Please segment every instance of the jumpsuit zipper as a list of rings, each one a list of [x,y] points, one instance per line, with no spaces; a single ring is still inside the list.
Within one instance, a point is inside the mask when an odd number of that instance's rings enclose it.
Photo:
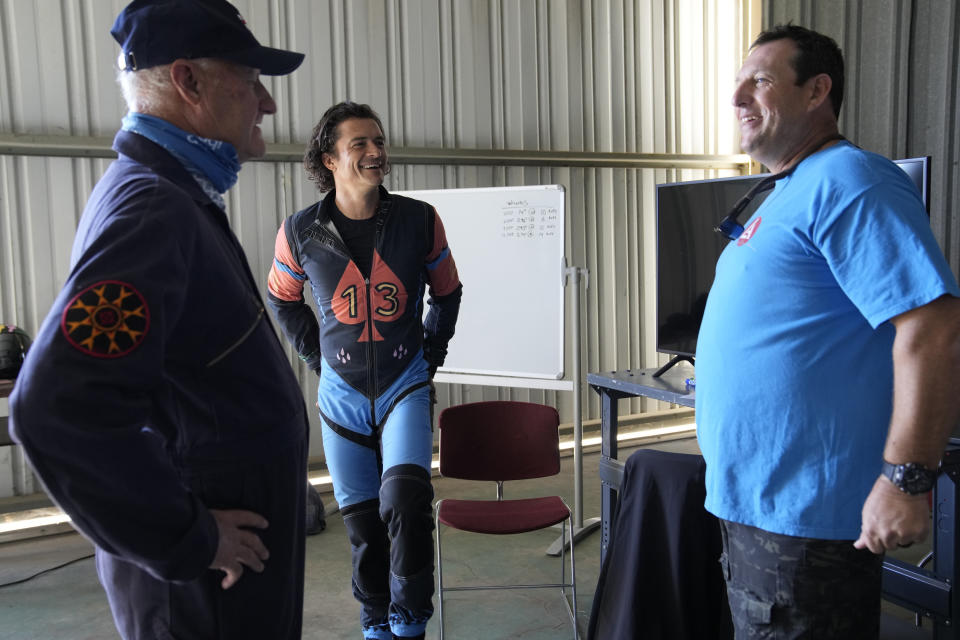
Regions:
[[[212,367],[238,348],[254,331],[265,316],[265,309],[260,299],[258,291],[257,285],[244,254],[242,247],[229,225],[224,211],[211,203],[206,209],[213,215],[214,219],[224,232],[228,241],[233,249],[238,260],[239,270],[244,273],[251,288],[251,297],[257,309],[257,315],[253,322],[241,336],[225,350],[205,364],[205,368]],[[276,345],[280,346],[279,338]],[[269,325],[269,318],[266,319]]]
[[[379,395],[379,390],[377,370],[376,346],[373,339],[374,325],[370,281],[369,277],[365,279],[368,317],[369,353],[369,368],[368,383],[372,393],[370,397],[371,409],[371,426],[376,430],[377,421],[376,416],[376,399]],[[386,213],[383,209],[384,202],[380,202],[377,206],[374,242],[374,250],[376,254],[381,248],[382,232],[386,219]],[[373,270],[373,264],[371,260],[371,277]]]
[[[376,399],[378,395],[376,385],[376,351],[373,336],[374,332],[370,282],[370,278],[365,278],[367,316],[368,352],[368,360],[367,375],[370,405],[371,427],[376,431]]]
[[[264,315],[264,306],[258,305],[257,315],[254,321],[243,334],[243,335],[225,350],[207,363],[204,367],[211,367],[223,359],[240,346],[253,332],[259,324]]]

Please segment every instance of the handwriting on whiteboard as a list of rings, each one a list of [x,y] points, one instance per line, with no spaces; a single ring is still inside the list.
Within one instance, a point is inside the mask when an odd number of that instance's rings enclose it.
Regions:
[[[502,218],[502,237],[524,240],[553,237],[558,233],[561,222],[559,210],[554,207],[541,207],[531,206],[525,201],[509,201],[503,209]]]

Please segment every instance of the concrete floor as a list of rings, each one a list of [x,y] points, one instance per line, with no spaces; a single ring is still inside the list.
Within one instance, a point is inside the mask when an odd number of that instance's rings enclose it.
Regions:
[[[18,584],[0,587],[0,639],[101,640],[118,638],[103,592],[97,581],[90,544],[78,534],[66,534],[0,545],[0,586],[19,581],[47,569],[51,570]],[[558,592],[551,590],[493,592],[457,592],[445,596],[446,638],[458,640],[497,640],[502,639],[551,640],[574,637]],[[350,593],[350,552],[341,516],[337,513],[327,518],[327,531],[308,538],[303,639],[359,639],[358,607]],[[444,583],[487,576],[519,583],[559,580],[559,559],[544,553],[559,535],[557,530],[503,537],[483,536],[444,529]],[[598,530],[576,545],[578,602],[581,632],[585,631],[599,573],[599,534]],[[532,481],[506,489],[506,497],[558,493],[573,507],[573,459],[567,457],[559,477]],[[931,638],[929,632],[912,629],[909,612],[885,604],[883,640]],[[599,454],[584,454],[584,519],[600,516],[600,488],[596,473]],[[493,497],[493,485],[435,478],[436,497]],[[652,445],[660,449],[683,452],[697,452],[696,441],[688,439]],[[427,639],[437,639],[439,621],[436,616],[427,629]],[[625,459],[633,449],[621,449],[621,459]],[[333,498],[324,494],[325,504]]]

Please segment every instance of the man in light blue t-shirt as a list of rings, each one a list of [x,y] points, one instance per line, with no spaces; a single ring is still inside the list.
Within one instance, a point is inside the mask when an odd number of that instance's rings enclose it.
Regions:
[[[791,24],[760,34],[737,77],[733,98],[744,150],[775,173],[772,192],[743,228],[737,227],[718,263],[697,344],[697,411],[698,440],[707,464],[707,509],[720,518],[724,537],[723,566],[738,639],[788,631],[789,637],[876,638],[879,631],[881,561],[884,551],[925,539],[929,526],[928,493],[949,434],[960,416],[960,403],[950,386],[960,373],[960,289],[931,232],[923,206],[909,178],[890,161],[851,145],[838,134],[837,122],[843,91],[843,57],[833,39]]]

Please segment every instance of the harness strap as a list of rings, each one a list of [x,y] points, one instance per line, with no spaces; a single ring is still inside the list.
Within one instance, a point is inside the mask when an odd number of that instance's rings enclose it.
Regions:
[[[320,410],[320,416],[329,427],[337,434],[342,437],[362,446],[379,451],[379,431],[375,431],[374,434],[367,435],[358,433],[339,424],[333,421]]]
[[[385,423],[392,411],[400,401],[415,391],[429,385],[431,381],[427,380],[415,384],[407,388],[396,397],[380,421],[376,426],[374,430],[378,439]]]
[[[429,380],[411,385],[398,395],[394,400],[379,423],[372,426],[372,433],[368,435],[358,433],[333,421],[320,410],[320,416],[329,427],[338,435],[355,443],[373,450],[376,456],[378,471],[382,475],[383,460],[380,442],[383,426],[392,411],[401,400],[417,390],[430,384]]]

